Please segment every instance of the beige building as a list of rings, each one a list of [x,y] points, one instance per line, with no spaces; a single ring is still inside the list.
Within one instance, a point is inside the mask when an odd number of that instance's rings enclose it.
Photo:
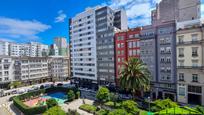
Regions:
[[[60,56],[51,56],[53,57],[49,57],[48,62],[49,76],[55,80],[63,81],[67,80],[70,76],[70,72],[69,59],[68,57]]]
[[[204,105],[204,28],[200,20],[192,20],[194,21],[181,22],[177,24],[177,99],[179,103],[197,104]]]

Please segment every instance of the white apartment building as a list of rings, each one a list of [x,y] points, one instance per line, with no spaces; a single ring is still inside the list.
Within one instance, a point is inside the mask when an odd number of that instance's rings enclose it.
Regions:
[[[9,43],[8,42],[0,41],[0,55],[9,55]]]
[[[49,52],[49,48],[48,45],[43,44],[35,42],[31,42],[26,44],[12,43],[7,44],[9,45],[8,52],[9,52],[8,55],[11,56],[17,57],[20,56],[25,56],[38,57],[47,56]]]
[[[70,77],[69,59],[68,57],[58,56],[50,56],[48,59],[48,64],[49,76],[53,79],[57,80],[64,81],[68,79],[68,77]]]
[[[200,20],[194,20],[190,21],[187,21],[178,23],[177,26],[177,94],[178,102],[188,104],[204,105],[204,35],[204,29],[203,25]]]
[[[28,84],[39,83],[49,79],[48,70],[48,62],[47,57],[17,57],[12,59],[16,60],[15,61],[15,80],[19,80],[25,83],[26,84]]]
[[[50,44],[49,51],[50,49],[49,54],[51,56],[59,56],[59,50],[57,46],[55,45],[57,44],[52,44],[51,46]]]
[[[96,83],[97,79],[97,66],[96,47],[96,36],[95,17],[95,9],[89,8],[83,12],[78,14],[70,20],[70,44],[71,64],[71,69],[73,78],[78,79],[77,81],[84,80],[84,79],[87,80],[86,83],[90,82],[92,83]]]
[[[6,88],[9,83],[14,80],[14,62],[11,57],[3,56],[1,56],[0,59],[0,89],[2,88]]]

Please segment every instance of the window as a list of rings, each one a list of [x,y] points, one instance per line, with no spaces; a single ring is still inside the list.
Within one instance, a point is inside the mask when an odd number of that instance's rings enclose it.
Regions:
[[[192,82],[198,82],[198,74],[192,74]]]
[[[179,95],[181,96],[185,96],[185,87],[179,87]]]
[[[121,47],[120,44],[117,44],[117,47],[120,48]]]
[[[183,43],[184,42],[183,39],[184,41],[184,36],[182,35],[183,36],[178,36],[178,43]]]
[[[121,61],[119,57],[118,60],[119,63]]]
[[[184,57],[184,48],[179,48],[179,57]]]
[[[199,86],[190,86],[189,84],[188,88],[188,92],[198,93],[202,93],[202,88]]]
[[[125,47],[124,46],[124,43],[121,43],[121,48]]]
[[[184,60],[179,60],[179,66],[184,66]]]
[[[124,55],[124,50],[122,50],[121,53],[121,55]]]
[[[132,42],[128,42],[128,47],[131,48],[132,48]]]
[[[118,38],[116,39],[120,40],[124,40],[124,36],[118,36]]]
[[[129,50],[129,56],[132,56],[132,50]]]
[[[120,55],[121,53],[119,50],[117,54]]]
[[[134,35],[129,35],[129,38],[134,38]]]
[[[193,57],[198,56],[198,47],[192,47],[192,55]]]
[[[198,39],[198,34],[194,34],[190,35],[192,36],[192,41],[197,41]]]
[[[192,67],[197,67],[198,65],[198,60],[192,60]]]
[[[179,81],[184,81],[184,73],[179,73]]]
[[[137,42],[133,42],[133,46],[134,48],[137,47]]]

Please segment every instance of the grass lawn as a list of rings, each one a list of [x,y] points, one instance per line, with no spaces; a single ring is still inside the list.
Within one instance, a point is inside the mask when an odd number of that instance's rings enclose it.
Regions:
[[[185,109],[178,107],[174,108],[172,108],[163,110],[159,112],[155,112],[155,114],[201,114],[197,111],[192,109],[192,110]]]

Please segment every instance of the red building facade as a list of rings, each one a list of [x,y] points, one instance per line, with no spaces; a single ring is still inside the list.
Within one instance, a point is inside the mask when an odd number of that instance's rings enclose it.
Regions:
[[[119,75],[119,74],[124,66],[123,63],[129,59],[127,58],[134,57],[139,58],[140,56],[140,47],[139,45],[140,41],[139,36],[141,29],[142,28],[133,28],[135,29],[130,29],[126,31],[119,32],[115,34],[115,50],[116,58],[115,56],[116,64],[116,83],[118,83]]]

